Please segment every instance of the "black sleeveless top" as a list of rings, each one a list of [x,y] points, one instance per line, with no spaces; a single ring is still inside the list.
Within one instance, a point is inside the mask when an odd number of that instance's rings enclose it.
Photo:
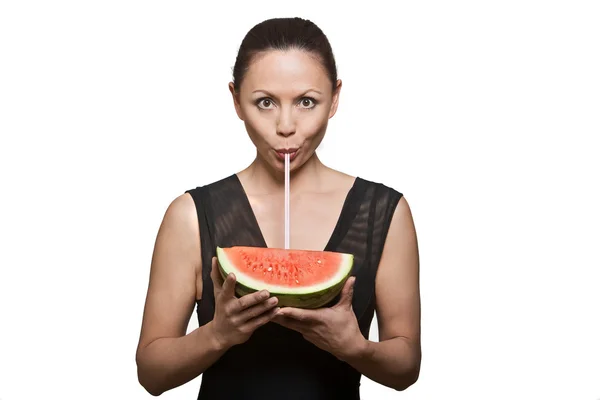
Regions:
[[[222,357],[203,373],[198,399],[203,400],[255,399],[266,400],[284,400],[359,399],[360,373],[349,365],[305,340],[298,332],[283,327],[275,323],[269,323],[256,330],[247,342],[230,348]],[[356,258],[352,275],[356,276],[353,301],[353,307],[362,333],[367,339],[375,308],[375,276],[392,215],[402,194],[382,184],[368,181],[357,177],[348,193],[332,235],[324,250],[351,253]],[[219,181],[187,191],[192,197],[196,206],[200,228],[202,266],[210,266],[217,247],[239,246],[267,247],[247,196],[236,173]],[[204,325],[212,319],[214,311],[214,294],[209,267],[203,267],[203,298],[197,302],[197,313],[199,325]]]

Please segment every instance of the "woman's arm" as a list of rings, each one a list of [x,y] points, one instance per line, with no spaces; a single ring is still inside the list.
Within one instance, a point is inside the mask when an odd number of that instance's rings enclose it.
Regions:
[[[202,266],[200,252],[200,242],[196,211],[193,200],[187,193],[176,198],[168,208],[158,232],[152,259],[149,283],[136,359],[139,383],[151,394],[157,396],[164,392],[188,382],[201,374],[223,354],[226,349],[221,345],[212,331],[212,321],[186,335],[187,326],[194,308],[197,288],[201,292]]]
[[[379,342],[362,340],[357,342],[357,348],[344,360],[370,379],[397,390],[404,390],[416,382],[419,376],[421,359],[420,326],[419,254],[415,229],[410,209],[406,200],[403,196],[395,210],[385,244],[376,279],[376,309],[379,332]]]

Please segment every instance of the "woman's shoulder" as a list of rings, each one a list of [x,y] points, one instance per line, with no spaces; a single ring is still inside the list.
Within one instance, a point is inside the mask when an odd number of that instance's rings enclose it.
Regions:
[[[214,190],[224,186],[230,186],[237,178],[237,174],[233,173],[222,177],[203,182],[198,183],[197,186],[191,186],[186,189],[184,194],[186,193],[193,194],[197,193],[203,190]]]
[[[366,178],[360,175],[356,179],[362,181],[362,184],[375,190],[381,194],[385,194],[389,195],[402,197],[403,195],[402,191],[395,185],[389,182],[372,178]]]
[[[366,188],[377,188],[378,190],[394,192],[401,193],[400,191],[388,182],[387,182],[363,175],[359,174],[353,174],[332,168],[328,168],[327,175],[330,182],[336,182],[349,183],[355,186],[362,186]]]
[[[356,200],[361,199],[363,203],[369,203],[377,209],[382,209],[390,207],[394,209],[397,204],[404,196],[403,192],[399,190],[396,186],[385,181],[379,180],[359,174],[355,175],[337,170],[330,169],[330,178],[329,182],[331,182],[338,187],[349,189],[350,193],[354,192],[352,198]]]
[[[397,186],[386,181],[370,177],[366,177],[363,175],[357,175],[355,179],[354,188],[363,193],[363,199],[371,203],[375,202],[381,206],[384,203],[389,203],[389,205],[394,206],[403,198],[404,194]]]
[[[205,189],[218,188],[223,186],[223,184],[230,184],[235,175],[230,174],[230,175],[214,180],[203,183],[200,183],[196,186],[190,186],[170,200],[166,210],[166,217],[168,218],[180,220],[190,220],[190,217],[196,217],[197,212],[201,209],[202,196]]]

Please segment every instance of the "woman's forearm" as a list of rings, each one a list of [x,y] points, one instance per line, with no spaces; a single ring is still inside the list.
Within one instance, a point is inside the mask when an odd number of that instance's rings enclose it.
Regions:
[[[160,338],[152,342],[139,351],[136,360],[138,368],[138,379],[140,383],[150,394],[157,396],[169,390],[189,382],[201,374],[222,356],[227,349],[225,345],[219,342],[218,338],[213,334],[211,321],[184,336],[176,338]]]
[[[396,390],[403,390],[407,388],[417,381],[419,375],[420,365],[420,354],[414,349],[410,345],[404,337],[398,337],[375,343],[363,338],[357,350],[353,352],[343,360],[370,379],[388,387],[394,388]]]

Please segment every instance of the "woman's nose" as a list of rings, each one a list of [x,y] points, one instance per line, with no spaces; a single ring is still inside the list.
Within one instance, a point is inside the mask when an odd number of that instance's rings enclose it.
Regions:
[[[277,134],[282,136],[287,137],[295,133],[295,123],[293,115],[291,110],[284,110],[280,113],[277,125]]]

